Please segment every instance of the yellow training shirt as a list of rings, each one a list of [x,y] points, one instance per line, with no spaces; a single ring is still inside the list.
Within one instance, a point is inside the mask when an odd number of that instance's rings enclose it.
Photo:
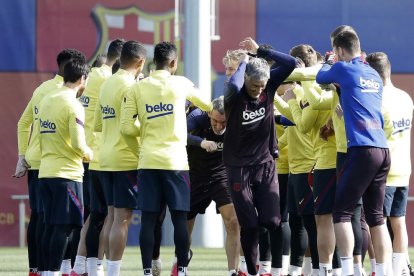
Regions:
[[[277,172],[281,174],[288,174],[289,172],[288,152],[288,146],[284,146],[286,147],[279,148],[279,156],[277,160],[276,159],[276,164]],[[276,136],[278,140],[278,142],[285,132],[285,127],[281,125],[276,125]]]
[[[119,69],[115,74],[110,77],[102,84],[99,99],[95,111],[95,131],[102,131],[100,147],[100,167],[102,171],[121,171],[136,170],[138,167],[138,161],[139,141],[137,137],[122,135],[120,130],[121,114],[121,104],[125,97],[127,92],[135,82],[135,76],[123,69]]]
[[[25,155],[25,158],[31,169],[38,170],[40,167],[40,161],[41,155],[39,145],[39,127],[38,120],[39,104],[43,98],[53,92],[57,91],[57,89],[63,86],[63,76],[57,75],[52,79],[44,82],[35,90],[31,99],[25,109],[18,123],[17,129],[18,135],[18,147],[19,155]],[[33,127],[31,132],[32,125]]]
[[[410,146],[413,111],[413,102],[410,96],[406,92],[394,87],[392,84],[384,85],[383,94],[382,110],[384,118],[384,130],[386,134],[391,157],[391,167],[387,179],[387,186],[408,186],[411,172],[411,167]]]
[[[40,104],[39,109],[39,134],[41,157],[41,163],[39,173],[39,178],[63,178],[75,181],[82,182],[83,172],[82,158],[86,156],[90,156],[91,150],[86,143],[84,129],[84,111],[82,106],[76,98],[76,93],[70,88],[64,86],[50,95],[45,97]]]
[[[186,99],[190,101],[203,110],[208,111],[212,110],[212,105],[208,99],[203,99],[203,95],[195,89],[193,83],[185,77],[171,75],[167,70],[158,70],[153,72],[150,76],[133,85],[132,89],[128,92],[122,115],[122,130],[124,134],[131,135],[137,135],[140,131],[141,143],[141,147],[139,155],[139,169],[187,170],[189,169],[188,164],[186,148],[187,140],[187,132],[185,108],[185,103]],[[141,125],[139,129],[134,125],[137,117]]]
[[[305,173],[309,173],[315,165],[316,161],[314,149],[310,135],[310,133],[305,132],[305,133],[301,131],[302,126],[290,126],[285,129],[285,134],[278,140],[282,143],[279,143],[280,149],[283,149],[285,145],[289,145],[289,152],[288,157],[289,167],[290,173],[294,174]],[[274,103],[275,103],[276,108],[281,114],[287,118],[292,118],[293,123],[293,115],[290,110],[288,105],[287,109],[286,107],[287,103],[283,101],[280,97],[276,95]],[[301,102],[300,97],[301,96],[297,96],[296,101],[302,110],[306,108],[311,109],[308,104]]]
[[[319,170],[324,169],[329,169],[336,168],[336,151],[335,136],[329,136],[327,141],[320,138],[320,130],[326,123],[331,116],[330,110],[314,110],[307,97],[307,91],[317,84],[313,81],[302,81],[302,87],[298,86],[293,91],[304,90],[298,94],[304,94],[302,102],[302,109],[299,105],[296,100],[289,100],[288,104],[289,104],[294,121],[299,130],[303,133],[309,133],[313,144],[317,161],[314,168]]]
[[[94,122],[95,110],[96,106],[99,96],[100,90],[102,83],[112,75],[112,68],[105,64],[100,67],[96,67],[92,68],[88,76],[88,82],[83,94],[79,99],[84,107],[85,113],[85,132],[87,145],[93,150],[93,155],[94,157],[92,161],[90,161],[89,168],[91,170],[100,170],[99,161],[99,147],[100,133],[94,132]]]

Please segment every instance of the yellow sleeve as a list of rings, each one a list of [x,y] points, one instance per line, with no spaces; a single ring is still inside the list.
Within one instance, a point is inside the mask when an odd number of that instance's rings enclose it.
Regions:
[[[211,111],[213,107],[211,102],[207,97],[203,96],[203,93],[194,87],[191,87],[188,92],[187,96],[187,100],[191,102],[196,106],[200,108],[201,110],[206,111]]]
[[[95,107],[94,122],[94,131],[97,132],[102,132],[102,118],[101,107],[99,97]]]
[[[68,124],[69,126],[69,133],[72,147],[81,153],[83,157],[89,158],[92,151],[87,145],[85,136],[84,125],[85,116],[84,111],[79,102],[75,104],[79,104],[79,106],[75,105],[74,110],[71,111]]]
[[[384,121],[384,132],[387,140],[389,140],[391,138],[393,131],[393,124],[392,122],[390,113],[388,108],[383,103],[382,108],[382,113]]]
[[[293,119],[289,106],[280,96],[276,94],[274,98],[274,104],[276,108],[280,113],[281,114],[287,118],[288,120],[293,121]]]
[[[304,133],[308,133],[312,128],[314,126],[318,116],[318,114],[320,112],[313,110],[308,103],[303,104],[305,105],[303,109],[300,107],[296,99],[292,99],[288,101],[288,103],[293,117],[293,121],[300,132]],[[297,89],[303,89],[301,88],[294,88]]]
[[[281,149],[285,148],[288,145],[287,132],[286,130],[282,135],[282,136],[279,137],[278,142],[278,148]]]
[[[285,81],[285,82],[290,81],[304,81],[315,80],[318,72],[321,69],[322,65],[318,65],[320,64],[311,67],[297,68],[296,67],[290,75]]]
[[[136,85],[130,89],[126,94],[122,102],[121,109],[121,115],[120,130],[122,134],[136,137],[140,135],[140,124],[138,120],[138,109],[134,89],[140,89]]]
[[[19,156],[20,155],[25,155],[27,150],[30,137],[31,127],[31,126],[33,122],[33,117],[32,104],[31,100],[30,100],[17,124],[18,147]]]
[[[319,85],[315,85],[314,83],[311,84],[307,82],[303,82],[302,84],[304,92],[304,95],[306,99],[309,103],[312,109],[317,110],[331,110],[332,106],[333,98],[333,92],[331,91],[325,91],[321,89]]]

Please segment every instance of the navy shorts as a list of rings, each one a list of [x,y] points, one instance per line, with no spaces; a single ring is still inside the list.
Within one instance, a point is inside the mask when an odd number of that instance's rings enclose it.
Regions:
[[[138,209],[138,198],[137,194],[138,188],[137,174],[137,170],[131,170],[129,171],[103,171],[101,172],[104,185],[105,189],[104,190],[105,199],[108,205],[117,208]]]
[[[289,217],[288,202],[288,182],[289,174],[278,174],[279,190],[280,200],[280,204],[281,222],[288,222]]]
[[[315,169],[313,176],[313,191],[314,203],[315,215],[320,215],[331,214],[332,212],[335,199],[336,181],[336,169],[327,169],[319,170]]]
[[[403,187],[398,187],[386,186],[385,192],[384,209],[384,216],[389,217],[402,217],[406,215],[406,210],[408,195],[409,186]]]
[[[169,170],[151,169],[140,169],[138,172],[138,187],[139,209],[144,212],[160,212],[166,202],[170,211],[183,211],[190,212],[190,184],[188,171]]]
[[[385,184],[391,162],[388,149],[369,147],[350,147],[347,152],[345,162],[337,176],[337,186],[333,214],[333,219],[334,223],[345,222],[350,222],[354,209],[362,196],[367,224],[371,227],[375,227],[384,223],[383,214],[383,209],[385,193]]]
[[[199,214],[204,214],[206,209],[210,204],[213,200],[216,204],[217,211],[223,205],[232,204],[232,201],[229,189],[227,183],[227,177],[216,177],[212,179],[207,177],[202,178],[200,177],[194,177],[190,175],[191,190],[190,195],[190,211],[187,216],[187,219],[190,220],[194,218]]]
[[[38,183],[38,178],[39,170],[28,170],[27,177],[28,183],[29,199],[30,209],[34,212],[39,212],[41,211],[37,208],[40,207],[38,201],[39,201],[37,189],[39,184]]]
[[[90,189],[89,194],[90,192],[90,204],[91,202],[90,208],[91,212],[95,212],[107,215],[107,212],[108,206],[106,201],[104,192],[103,175],[101,171],[91,170],[89,172]]]
[[[276,229],[280,223],[280,209],[279,186],[274,160],[258,165],[240,167],[235,167],[227,166],[227,172],[228,180],[232,198],[239,223],[242,228],[254,228],[261,226],[271,229]]]
[[[289,213],[299,215],[299,216],[304,215],[314,215],[314,200],[312,191],[308,183],[308,179],[309,173],[301,173],[299,174],[290,174],[288,181],[288,203]]]
[[[82,226],[84,213],[82,183],[62,178],[40,178],[39,180],[43,206],[44,206],[44,223],[51,225],[71,225]]]
[[[84,170],[83,181],[83,186],[82,184],[83,190],[83,195],[85,214],[85,219],[86,219],[90,211],[90,187],[89,168],[89,163],[83,163]]]

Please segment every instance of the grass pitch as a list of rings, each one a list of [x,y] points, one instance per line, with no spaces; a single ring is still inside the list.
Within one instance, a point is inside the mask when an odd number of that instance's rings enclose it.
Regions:
[[[223,248],[216,249],[204,248],[192,248],[194,255],[189,267],[189,276],[223,276],[227,275],[227,262],[225,252]],[[27,248],[0,248],[0,276],[23,276],[28,274]],[[127,247],[125,252],[121,269],[121,276],[138,276],[142,275],[142,270],[140,252],[139,247]],[[163,267],[162,276],[169,276],[174,253],[174,249],[171,247],[161,247],[161,256]],[[367,257],[365,261],[365,266],[368,271],[370,268],[369,261]],[[410,248],[409,253],[410,251],[411,260],[414,260],[414,249]]]

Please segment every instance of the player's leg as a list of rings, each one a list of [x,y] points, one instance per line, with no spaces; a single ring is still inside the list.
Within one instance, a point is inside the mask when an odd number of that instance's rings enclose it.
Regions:
[[[366,153],[372,161],[370,168],[376,168],[376,172],[373,179],[364,194],[363,199],[364,209],[366,213],[366,219],[370,229],[373,244],[376,257],[376,275],[381,276],[386,274],[387,268],[386,266],[387,262],[391,261],[392,247],[391,241],[384,220],[383,209],[385,194],[385,184],[390,166],[390,158],[388,149],[370,148]]]
[[[141,219],[140,242],[141,258],[144,275],[152,275],[152,262],[154,246],[154,232],[157,222],[160,218],[161,206],[163,202],[162,193],[162,180],[160,174],[160,170],[142,169],[138,171],[138,181],[140,185],[138,196],[139,209],[141,210],[142,214]]]
[[[36,228],[38,223],[38,219],[43,219],[38,217],[37,202],[37,197],[36,188],[38,181],[38,174],[39,170],[28,170],[27,178],[28,182],[29,200],[31,212],[30,217],[29,223],[27,227],[27,244],[28,250],[29,272],[29,276],[33,276],[37,275],[38,270],[37,247],[41,245],[36,239]]]
[[[114,218],[109,237],[110,259],[108,265],[108,274],[110,275],[119,276],[121,264],[122,262],[122,258],[126,245],[128,233],[128,228],[132,219],[132,210],[138,209],[137,184],[138,186],[137,177],[137,170],[132,170],[130,171],[126,171],[112,172],[114,181]]]
[[[225,227],[227,235],[226,240],[225,248],[227,257],[228,265],[228,270],[230,271],[237,270],[237,266],[239,261],[240,241],[240,233],[239,224],[237,218],[236,212],[232,203],[224,205],[219,207],[219,210],[224,222]]]
[[[89,226],[86,234],[85,241],[87,253],[87,266],[88,276],[98,276],[98,260],[102,260],[102,256],[99,256],[99,247],[103,247],[103,244],[100,243],[100,239],[105,220],[107,213],[107,204],[105,199],[102,175],[100,171],[90,170],[89,174],[90,176],[90,196],[91,198],[90,203],[91,209],[89,219]]]
[[[311,254],[312,264],[312,273],[317,273],[319,268],[319,260],[317,244],[317,234],[316,223],[314,213],[314,200],[312,191],[309,185],[309,174],[305,173],[295,175],[295,183],[296,192],[298,199],[297,203],[298,205],[298,213],[301,217],[308,236],[308,246]]]
[[[108,171],[102,171],[101,173],[102,177],[103,189],[105,199],[107,206],[107,216],[105,220],[102,232],[103,232],[103,238],[102,236],[104,247],[105,255],[107,260],[109,260],[111,256],[111,249],[109,245],[109,238],[114,218],[114,185],[113,174]]]
[[[187,215],[190,210],[190,183],[188,171],[182,171],[162,170],[162,192],[171,214],[171,217],[174,228],[174,236],[175,250],[177,257],[177,268],[178,276],[184,276],[186,273],[189,261],[189,236],[187,226]]]
[[[319,275],[323,276],[332,274],[332,260],[335,248],[335,237],[332,218],[332,211],[334,202],[336,185],[336,169],[325,169],[323,170],[315,170],[313,177],[313,189],[315,213],[315,217],[317,228],[317,244],[319,259],[319,269],[320,267]]]
[[[393,243],[393,269],[394,275],[398,275],[402,274],[403,269],[407,266],[406,257],[407,252],[408,254],[408,238],[407,229],[405,221],[406,208],[408,196],[408,187],[386,187],[386,193],[384,205],[384,214],[389,218],[394,236]],[[392,193],[392,197],[391,204],[387,204],[388,199],[390,198]],[[385,208],[385,206],[388,206],[391,205],[391,208]]]
[[[279,188],[280,202],[281,224],[282,246],[282,262],[280,267],[277,266],[277,264],[272,264],[273,273],[277,275],[278,268],[280,268],[281,275],[288,275],[288,270],[290,258],[290,248],[291,232],[288,221],[289,217],[288,208],[288,178],[289,174],[284,174],[278,173]],[[276,260],[281,258],[276,256]]]
[[[162,238],[162,226],[165,218],[167,205],[163,202],[161,209],[161,211],[159,215],[155,226],[154,235],[154,244],[153,248],[152,265],[152,270],[153,276],[160,276],[161,274],[162,268],[162,264],[160,256],[160,249]]]
[[[291,251],[290,258],[290,263],[288,271],[290,275],[301,275],[302,273],[303,257],[304,259],[305,252],[308,246],[308,237],[301,218],[298,213],[299,192],[297,191],[299,188],[298,181],[300,181],[300,175],[294,174],[290,174],[288,180],[288,199],[289,221],[289,225],[291,232],[292,237],[290,241],[290,247]]]
[[[257,257],[257,248],[259,237],[259,221],[255,206],[253,202],[253,196],[251,188],[251,183],[250,174],[256,172],[256,168],[253,169],[249,167],[227,167],[227,174],[229,187],[237,216],[241,229],[240,236],[241,234],[241,246],[242,246],[246,262],[248,273],[255,276],[257,273],[256,265]]]

